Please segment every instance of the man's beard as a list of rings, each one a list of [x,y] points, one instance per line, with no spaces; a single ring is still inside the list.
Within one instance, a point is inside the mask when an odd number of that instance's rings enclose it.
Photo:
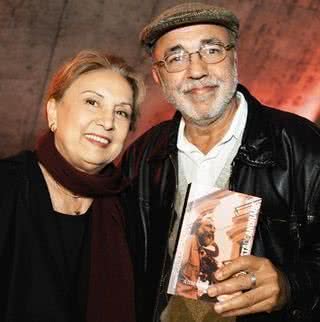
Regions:
[[[214,80],[209,78],[197,80],[192,80],[186,81],[179,89],[170,89],[167,83],[163,83],[163,90],[166,98],[177,110],[181,112],[183,116],[198,126],[206,126],[220,118],[228,108],[232,99],[235,95],[238,82],[238,77],[236,64],[234,64],[231,74],[231,78],[226,81],[218,79]],[[212,102],[206,113],[199,113],[193,103],[186,97],[186,93],[194,88],[208,87],[207,86],[215,87],[212,91],[216,91],[215,98],[206,98],[206,94],[197,96],[198,103],[204,102],[208,99],[212,99]]]
[[[198,234],[199,245],[200,244],[202,246],[207,246],[211,244],[214,240],[214,233],[212,232],[204,232],[200,234]]]

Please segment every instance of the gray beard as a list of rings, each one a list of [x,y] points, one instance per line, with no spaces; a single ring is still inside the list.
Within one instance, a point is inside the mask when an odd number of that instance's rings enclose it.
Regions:
[[[206,126],[214,122],[218,119],[223,115],[230,105],[231,100],[235,97],[238,80],[238,76],[237,71],[235,66],[232,72],[232,82],[229,87],[231,88],[223,89],[224,82],[217,80],[218,81],[208,80],[203,81],[199,80],[191,81],[185,85],[174,95],[167,90],[167,86],[165,83],[163,87],[164,94],[169,103],[171,103],[182,114],[185,119],[189,120],[196,125],[201,127]],[[186,102],[184,98],[184,93],[193,87],[200,86],[214,86],[218,85],[221,92],[222,88],[222,93],[216,98],[206,115],[198,116],[194,107],[191,102]],[[207,97],[203,96],[203,101],[205,101]],[[199,100],[201,102],[201,96]]]

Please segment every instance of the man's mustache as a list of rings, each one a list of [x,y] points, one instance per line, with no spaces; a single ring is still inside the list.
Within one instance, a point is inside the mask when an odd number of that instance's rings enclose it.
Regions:
[[[190,80],[182,85],[180,89],[180,92],[186,93],[192,90],[196,89],[200,89],[206,87],[216,87],[221,85],[221,81],[218,80],[202,79],[198,80]]]

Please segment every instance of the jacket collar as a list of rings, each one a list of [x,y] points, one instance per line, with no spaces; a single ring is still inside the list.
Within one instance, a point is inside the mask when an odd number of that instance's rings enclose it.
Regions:
[[[275,148],[275,141],[274,134],[268,121],[262,117],[268,108],[264,106],[256,99],[255,99],[243,85],[239,84],[237,90],[243,94],[248,104],[248,113],[247,120],[243,136],[242,143],[236,158],[252,166],[258,167],[273,166],[275,163],[275,157],[276,153]],[[149,160],[162,160],[167,158],[171,154],[177,154],[177,149],[176,145],[177,143],[178,129],[181,117],[181,113],[177,111],[172,120],[168,122],[164,132],[160,133],[161,137],[151,151]]]
[[[276,154],[275,134],[267,117],[267,112],[270,108],[263,106],[257,99],[253,97],[245,87],[239,84],[237,90],[243,94],[248,104],[248,115],[241,146],[237,155],[238,159],[252,166],[258,167],[273,166],[276,161]]]

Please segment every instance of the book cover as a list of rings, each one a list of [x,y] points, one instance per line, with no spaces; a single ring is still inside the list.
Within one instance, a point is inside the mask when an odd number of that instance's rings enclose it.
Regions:
[[[209,286],[215,283],[214,272],[220,267],[227,264],[230,260],[242,255],[249,255],[251,250],[261,204],[261,198],[228,190],[223,190],[216,188],[210,188],[197,184],[193,184],[187,196],[181,222],[179,235],[172,269],[167,292],[173,295],[178,295],[194,299],[201,299],[211,301],[215,301],[218,299],[213,299],[207,296],[207,290]]]

